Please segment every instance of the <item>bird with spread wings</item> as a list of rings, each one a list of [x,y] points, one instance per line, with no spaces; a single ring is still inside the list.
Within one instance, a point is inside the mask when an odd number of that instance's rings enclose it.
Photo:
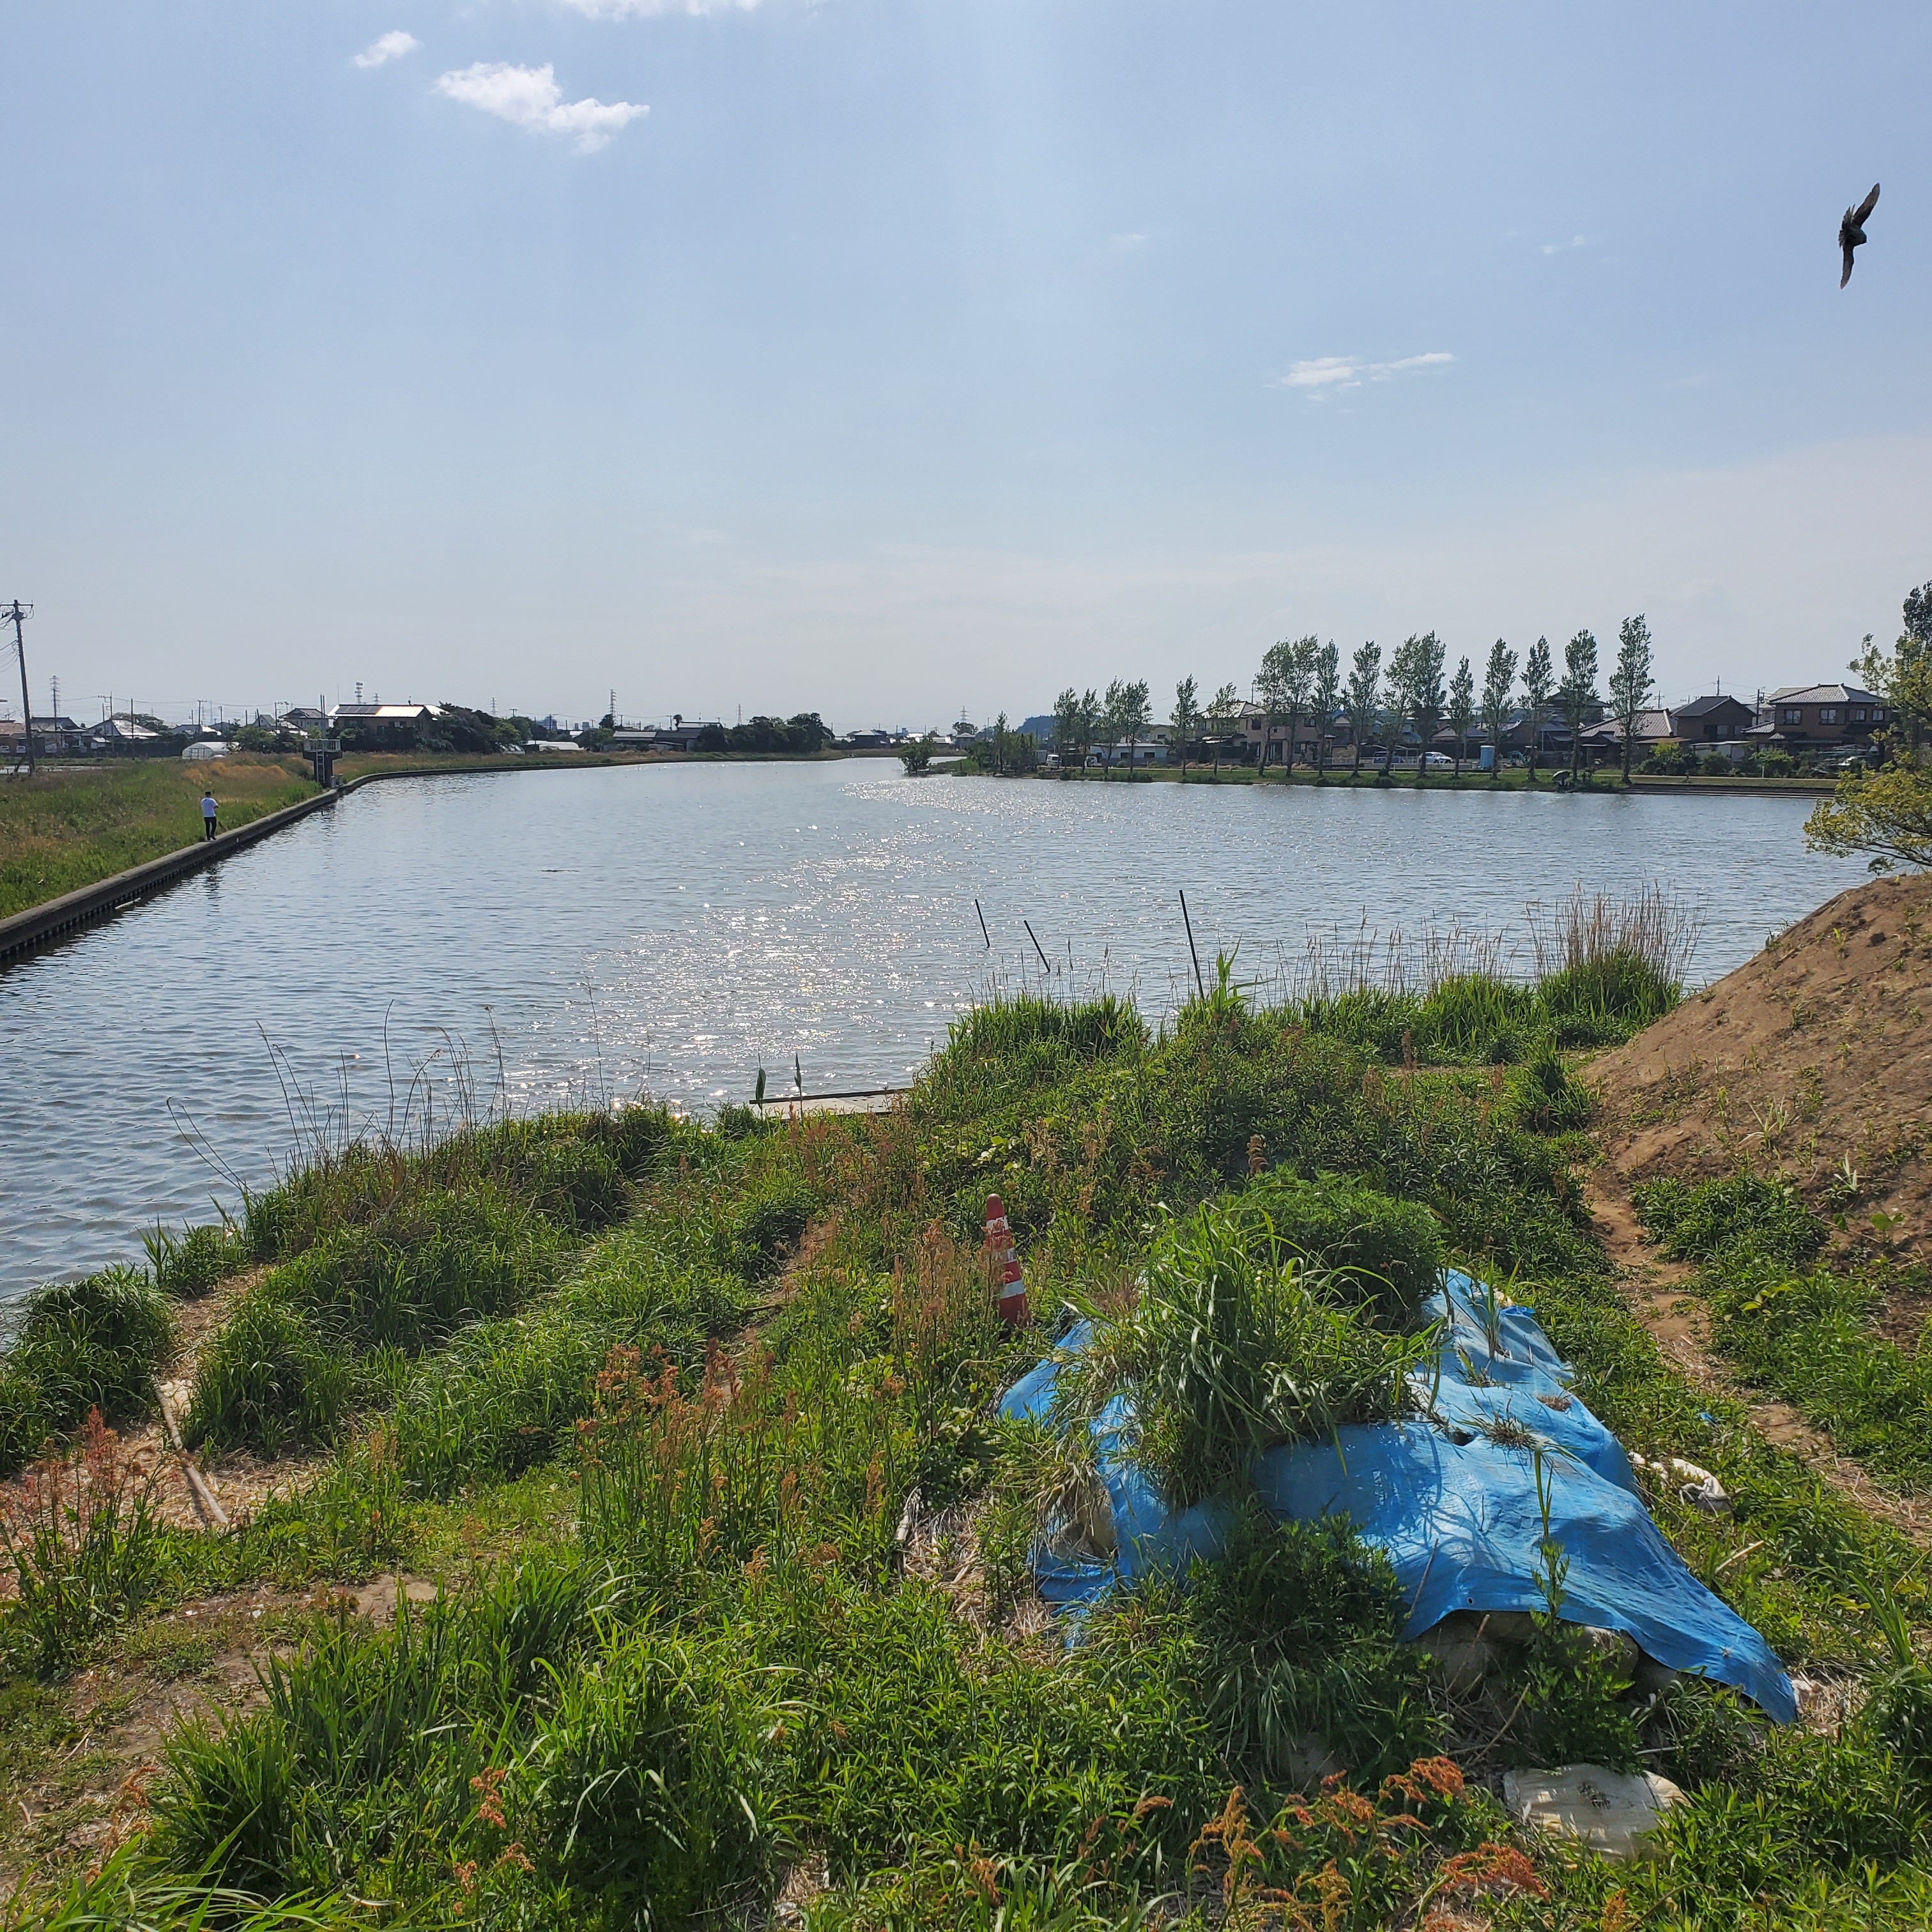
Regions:
[[[1848,284],[1854,264],[1854,250],[1868,240],[1863,225],[1873,212],[1880,196],[1880,186],[1876,183],[1856,209],[1847,208],[1841,221],[1838,239],[1842,252],[1843,262],[1840,289]]]

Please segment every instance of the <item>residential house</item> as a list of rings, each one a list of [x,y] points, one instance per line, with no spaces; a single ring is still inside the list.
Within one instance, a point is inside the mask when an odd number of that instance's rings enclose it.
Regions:
[[[1793,752],[1850,749],[1869,745],[1875,731],[1884,728],[1888,719],[1883,701],[1872,693],[1840,682],[1777,688],[1771,693],[1750,734],[1751,740]]]
[[[1640,760],[1658,750],[1678,742],[1672,710],[1657,708],[1638,712],[1634,720],[1633,759]],[[1621,760],[1624,736],[1623,721],[1612,716],[1583,727],[1578,734],[1586,758],[1594,760],[1612,754]]]
[[[33,749],[40,756],[80,755],[89,750],[89,733],[68,716],[35,715],[32,720]],[[23,734],[17,720],[0,720],[0,746],[17,755],[24,752]]]
[[[1244,703],[1235,716],[1247,754],[1258,762],[1264,757],[1270,765],[1287,761],[1291,722],[1285,714],[1276,714],[1271,722],[1264,707]],[[1306,710],[1293,721],[1293,760],[1310,765],[1317,762],[1322,740],[1328,740],[1331,762],[1336,746],[1350,743],[1346,723],[1339,716],[1325,722]]]
[[[1732,695],[1715,694],[1699,698],[1684,705],[1670,707],[1674,736],[1680,746],[1732,742],[1742,740],[1754,723],[1756,716],[1754,707]]]
[[[622,727],[610,734],[610,742],[614,746],[645,751],[659,750],[689,754],[700,734],[712,728],[716,721],[688,720],[679,716],[668,726]]]
[[[1164,740],[1148,736],[1131,742],[1124,739],[1114,743],[1097,742],[1092,749],[1092,760],[1112,768],[1124,766],[1138,767],[1168,763],[1168,745]],[[1169,728],[1155,728],[1165,730]]]
[[[92,748],[130,754],[151,752],[158,748],[166,734],[140,724],[130,717],[122,716],[110,717],[91,729]]]
[[[407,701],[400,704],[378,702],[341,703],[331,713],[331,724],[338,735],[346,735],[360,748],[413,748],[418,730],[440,716],[437,706]]]

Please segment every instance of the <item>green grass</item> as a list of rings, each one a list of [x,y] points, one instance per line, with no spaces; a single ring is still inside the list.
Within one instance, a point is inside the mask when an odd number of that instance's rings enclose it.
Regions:
[[[1882,1254],[1834,1265],[1816,1264],[1829,1231],[1787,1186],[1748,1174],[1702,1184],[1666,1179],[1639,1185],[1634,1196],[1640,1220],[1672,1257],[1696,1262],[1714,1345],[1753,1384],[1780,1394],[1832,1437],[1834,1448],[1885,1478],[1918,1490],[1932,1484],[1932,1360],[1918,1337],[1905,1346],[1885,1334],[1878,1324],[1888,1298],[1900,1294],[1916,1306],[1926,1291],[1923,1264],[1902,1267]]]
[[[76,770],[58,770],[0,784],[0,917],[19,912],[199,842],[204,835],[200,802],[205,787],[212,788],[220,806],[220,825],[229,830],[316,794],[300,760],[234,757],[211,765],[178,760],[129,760]]]
[[[0,1475],[11,1474],[52,1438],[76,1430],[94,1409],[113,1424],[148,1414],[154,1407],[153,1377],[164,1368],[172,1346],[173,1323],[167,1298],[150,1281],[145,1270],[117,1265],[76,1282],[51,1285],[34,1290],[20,1306],[10,1346],[0,1360]]]
[[[1546,1039],[1513,1065],[1412,1064],[1222,991],[1153,1033],[1125,1006],[1010,1002],[969,1015],[894,1114],[706,1130],[655,1114],[492,1127],[436,1148],[339,1154],[250,1204],[238,1235],[162,1270],[183,1293],[231,1262],[266,1268],[232,1312],[218,1356],[269,1310],[300,1315],[346,1384],[318,1432],[336,1446],[319,1478],[222,1538],[147,1530],[139,1601],[110,1606],[81,1643],[96,1681],[161,1649],[152,1618],[188,1593],[425,1570],[446,1588],[386,1630],[331,1611],[272,1664],[262,1707],[172,1733],[143,1838],[92,1884],[116,1898],[224,1886],[331,1922],[378,1899],[377,1922],[596,1928],[756,1921],[795,1861],[826,1861],[818,1926],[1095,1927],[1181,1917],[1190,1882],[1246,1923],[1278,1892],[1321,1924],[1366,1928],[1466,1908],[1520,1927],[1922,1924],[1932,1846],[1932,1700],[1910,1653],[1928,1604],[1917,1554],[1676,1374],[1620,1299],[1586,1222],[1571,1169],[1586,1150],[1574,1082]],[[1481,1737],[1470,1737],[1422,1654],[1396,1641],[1407,1606],[1385,1564],[1342,1522],[1288,1526],[1240,1512],[1228,1556],[1184,1579],[1156,1575],[1094,1610],[1072,1648],[1011,1619],[1033,1538],[1076,1507],[1093,1474],[1046,1432],[994,1424],[996,1395],[1047,1343],[999,1322],[977,1244],[986,1193],[1003,1193],[1042,1315],[1074,1300],[1109,1323],[1110,1361],[1141,1387],[1180,1493],[1232,1484],[1249,1448],[1389,1408],[1422,1284],[1448,1256],[1504,1276],[1578,1369],[1578,1391],[1631,1448],[1714,1468],[1736,1514],[1710,1519],[1660,1489],[1652,1506],[1689,1564],[1793,1663],[1858,1670],[1874,1688],[1840,1738],[1773,1732],[1730,1693],[1682,1682],[1653,1709],[1548,1644]],[[1468,1772],[1585,1745],[1663,1768],[1692,1793],[1656,1867],[1612,1868],[1510,1830]],[[0,1739],[52,1736],[45,1693],[0,1708]],[[302,1433],[302,1393],[261,1383],[259,1412]],[[1612,977],[1594,994],[1618,1025],[1644,990]],[[40,1923],[85,1924],[85,1885]],[[1348,1767],[1338,1789],[1310,1788],[1323,1752]],[[1724,1213],[1678,1216],[1721,1247]],[[193,1903],[156,1904],[155,1923],[184,1923]],[[938,1510],[928,1544],[900,1529]]]
[[[1106,1298],[1091,1305],[1089,1344],[1060,1371],[1059,1403],[1084,1428],[1118,1396],[1129,1399],[1135,1416],[1131,1451],[1180,1508],[1244,1484],[1256,1460],[1272,1448],[1299,1440],[1332,1438],[1342,1426],[1390,1420],[1403,1412],[1406,1377],[1432,1356],[1435,1331],[1392,1332],[1376,1324],[1375,1286],[1352,1271],[1333,1270],[1278,1251],[1280,1240],[1263,1215],[1208,1205],[1160,1230],[1144,1262],[1138,1293],[1128,1306]]]

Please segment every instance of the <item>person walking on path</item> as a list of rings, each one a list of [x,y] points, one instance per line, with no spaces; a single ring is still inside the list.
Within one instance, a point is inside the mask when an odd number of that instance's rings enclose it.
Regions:
[[[201,809],[204,821],[204,840],[212,840],[217,835],[218,803],[211,790],[205,790],[201,802]]]

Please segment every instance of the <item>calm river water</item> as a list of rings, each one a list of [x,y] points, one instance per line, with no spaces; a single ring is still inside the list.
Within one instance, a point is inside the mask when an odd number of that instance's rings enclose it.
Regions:
[[[210,1202],[269,1180],[301,1124],[448,1118],[467,1078],[488,1093],[502,1075],[521,1108],[652,1093],[698,1110],[748,1096],[761,1064],[774,1093],[790,1088],[796,1055],[808,1092],[903,1082],[992,979],[1042,978],[1027,920],[1064,984],[1105,984],[1164,1010],[1190,970],[1176,890],[1186,888],[1204,965],[1239,942],[1240,975],[1269,981],[1304,959],[1309,931],[1466,927],[1522,938],[1526,902],[1556,902],[1580,883],[1621,896],[1654,880],[1684,890],[1705,915],[1693,976],[1707,980],[1740,963],[1776,928],[1863,875],[1803,850],[1803,800],[1196,787],[906,779],[884,761],[760,766],[692,765],[400,781],[370,787],[215,868],[0,974],[0,1295],[138,1252],[141,1226],[210,1216]]]

